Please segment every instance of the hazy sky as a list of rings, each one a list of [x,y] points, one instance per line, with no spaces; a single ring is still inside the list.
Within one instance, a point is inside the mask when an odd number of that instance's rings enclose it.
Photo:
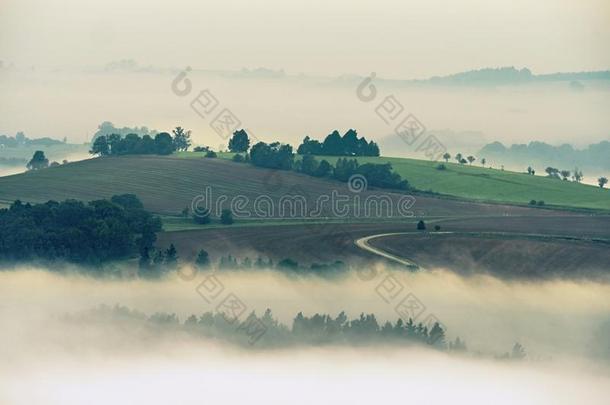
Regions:
[[[528,67],[535,73],[610,69],[610,2],[606,0],[502,1],[478,0],[380,0],[363,2],[356,0],[281,0],[171,1],[115,0],[0,0],[0,59],[6,67],[13,64],[19,69],[0,69],[0,135],[24,131],[29,137],[52,136],[75,142],[88,141],[103,120],[122,126],[144,126],[167,131],[178,125],[192,129],[194,143],[216,147],[224,141],[188,105],[198,90],[207,89],[238,117],[245,129],[266,141],[298,142],[306,135],[323,137],[334,129],[355,128],[369,139],[393,135],[393,129],[375,114],[375,106],[383,97],[393,95],[430,130],[475,131],[476,136],[447,136],[441,140],[449,147],[475,152],[486,143],[497,140],[510,144],[538,140],[555,144],[570,143],[580,147],[609,138],[610,82],[584,83],[584,91],[573,91],[568,82],[494,88],[402,88],[393,84],[379,85],[380,99],[367,105],[354,96],[357,83],[347,85],[317,78],[354,74],[403,79],[449,74],[471,69],[506,66]],[[227,71],[258,68],[283,69],[293,77],[282,80],[230,77],[194,72],[190,75],[195,91],[188,97],[178,97],[169,90],[176,73],[161,69],[152,74],[102,70],[109,62],[132,59],[142,66],[206,69]],[[409,156],[410,150],[392,150],[393,154]],[[308,80],[295,77],[300,73],[307,73]]]
[[[292,73],[304,72],[334,75],[375,71],[384,77],[403,78],[424,77],[489,66],[526,66],[537,72],[600,70],[610,68],[610,3],[606,0],[462,0],[382,0],[370,1],[348,0],[225,0],[221,1],[195,0],[151,1],[135,0],[1,0],[0,5],[0,59],[21,66],[78,66],[103,65],[113,60],[132,58],[145,65],[168,66],[190,65],[214,69],[239,69],[249,67],[283,68]]]

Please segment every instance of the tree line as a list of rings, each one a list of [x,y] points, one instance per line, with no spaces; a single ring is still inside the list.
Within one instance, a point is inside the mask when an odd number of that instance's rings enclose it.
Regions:
[[[234,133],[229,143],[230,152],[237,152],[233,160],[239,162],[246,162],[259,167],[280,170],[291,170],[315,177],[328,177],[345,183],[354,175],[361,175],[366,178],[368,186],[406,190],[410,188],[408,181],[401,178],[401,176],[393,171],[390,163],[381,164],[367,163],[360,165],[356,159],[344,157],[339,158],[334,166],[324,159],[319,161],[315,158],[314,153],[304,153],[298,161],[291,145],[275,142],[268,144],[262,141],[257,143],[250,148],[250,141],[247,133],[243,129]],[[355,131],[351,130],[343,137],[350,139],[358,139]]]
[[[191,144],[190,137],[192,132],[180,127],[176,127],[172,132],[173,136],[166,132],[157,133],[153,138],[151,135],[147,134],[141,136],[135,133],[130,133],[124,136],[115,133],[107,135],[100,135],[95,138],[90,153],[98,156],[119,155],[146,154],[168,155],[178,151],[187,151]]]
[[[152,248],[156,240],[156,232],[161,230],[161,220],[143,209],[141,202],[133,194],[114,195],[110,200],[98,200],[87,203],[75,200],[68,200],[61,202],[54,201],[38,204],[32,204],[16,201],[8,208],[0,209],[0,261],[5,263],[29,261],[58,262],[67,262],[83,265],[98,266],[105,262],[133,257],[136,253]]]
[[[438,322],[428,325],[417,323],[411,319],[380,323],[374,314],[361,314],[357,317],[350,319],[344,311],[335,316],[317,313],[311,316],[307,316],[300,312],[294,317],[291,328],[279,322],[268,308],[261,317],[252,312],[240,322],[234,322],[230,313],[222,312],[222,307],[216,312],[206,312],[200,315],[190,315],[183,322],[173,313],[158,312],[150,316],[117,304],[115,307],[101,306],[85,315],[89,318],[119,319],[141,322],[152,327],[179,329],[201,337],[215,338],[238,344],[247,345],[254,343],[252,338],[256,337],[256,347],[282,347],[296,345],[370,344],[420,344],[440,350],[467,350],[464,341],[458,338],[452,342],[446,342],[446,332]],[[82,321],[82,316],[74,320]]]
[[[380,156],[380,151],[378,146],[374,141],[367,142],[364,136],[359,138],[356,130],[350,128],[342,137],[337,130],[326,136],[323,142],[312,139],[307,135],[297,149],[298,155],[317,155],[340,156]]]

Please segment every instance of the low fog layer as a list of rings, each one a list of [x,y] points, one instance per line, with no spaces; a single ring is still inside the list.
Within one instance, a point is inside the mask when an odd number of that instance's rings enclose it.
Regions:
[[[610,319],[610,285],[586,282],[551,281],[542,283],[508,283],[487,277],[463,278],[441,271],[422,273],[388,272],[380,267],[371,279],[369,271],[336,279],[288,277],[274,272],[217,272],[226,292],[236,294],[250,310],[261,313],[268,307],[288,327],[297,312],[336,314],[344,309],[351,318],[362,312],[375,313],[380,321],[396,320],[395,301],[385,303],[388,276],[402,287],[395,300],[412,292],[426,306],[421,318],[433,313],[446,327],[449,341],[458,336],[466,340],[470,354],[460,356],[411,347],[310,348],[271,350],[243,349],[182,334],[155,334],[123,324],[82,325],[65,322],[63,315],[80,313],[103,304],[120,304],[147,313],[174,312],[183,320],[189,315],[215,310],[195,291],[205,275],[191,280],[187,272],[163,281],[96,280],[81,276],[66,276],[37,269],[0,272],[0,319],[4,329],[0,341],[0,357],[4,359],[0,371],[0,400],[16,403],[125,403],[132,400],[165,403],[176,397],[194,403],[242,402],[254,395],[265,397],[268,403],[295,402],[309,403],[321,398],[323,403],[352,398],[366,402],[379,396],[390,398],[398,391],[420,400],[467,400],[476,403],[494,402],[507,403],[572,403],[583,397],[591,403],[601,403],[609,393],[610,375],[606,361],[593,355],[598,327]],[[528,355],[525,361],[513,362],[494,360],[492,355],[509,351],[516,341],[523,343]]]

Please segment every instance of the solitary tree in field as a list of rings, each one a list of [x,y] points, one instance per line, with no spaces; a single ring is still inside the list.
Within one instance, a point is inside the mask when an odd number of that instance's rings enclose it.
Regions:
[[[46,168],[49,166],[49,162],[45,155],[43,151],[35,151],[35,152],[31,160],[28,162],[27,167],[28,170],[37,170],[41,169]]]
[[[422,220],[420,220],[417,225],[417,230],[426,230],[426,226],[424,221]]]
[[[482,166],[485,167],[486,163],[486,159],[484,158],[482,158],[481,161]]]
[[[520,360],[526,357],[526,353],[524,347],[518,342],[514,344],[510,357],[514,359]]]
[[[173,138],[173,142],[175,150],[180,151],[187,151],[191,144],[190,137],[192,132],[179,126],[172,131],[174,136]]]
[[[200,268],[204,268],[209,266],[210,265],[210,261],[208,252],[203,249],[201,249],[198,254],[195,261],[196,266]]]
[[[572,177],[573,181],[579,183],[583,178],[584,177],[582,171],[581,171],[577,168],[575,168]]]
[[[530,166],[528,166],[527,171],[528,174],[531,175],[532,175],[533,171],[533,168]]]
[[[239,153],[247,151],[250,145],[250,141],[248,135],[246,131],[242,129],[234,132],[232,137],[229,142],[228,147],[231,152]]]
[[[571,172],[568,170],[561,170],[560,173],[564,181],[567,181],[570,176]]]
[[[471,155],[467,157],[467,159],[470,165],[472,165],[472,163],[477,159],[473,156]]]
[[[444,153],[443,158],[447,163],[448,161],[451,157],[451,156],[447,151],[446,153]]]
[[[455,158],[458,163],[461,163],[463,159],[463,157],[461,153],[459,153],[455,155]]]
[[[598,184],[600,188],[604,188],[604,185],[608,183],[608,179],[605,177],[601,177],[599,178],[598,179]]]

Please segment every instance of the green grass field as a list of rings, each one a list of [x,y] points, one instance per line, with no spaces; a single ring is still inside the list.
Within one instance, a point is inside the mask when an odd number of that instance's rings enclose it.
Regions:
[[[542,200],[546,205],[567,207],[610,210],[610,190],[588,185],[548,178],[543,176],[533,176],[522,173],[459,164],[402,158],[380,157],[357,157],[358,163],[391,163],[394,170],[418,190],[435,192],[444,195],[480,201],[499,202],[517,204],[527,204],[532,200]],[[178,155],[185,158],[199,158],[204,153],[184,152]],[[318,160],[325,159],[334,165],[338,157],[334,156],[316,156]],[[218,158],[232,159],[233,153],[221,153]],[[443,163],[447,170],[437,170],[438,163]]]
[[[378,158],[366,158],[357,159],[361,163],[368,163],[389,162],[397,173],[408,180],[416,189],[475,200],[527,204],[531,200],[542,200],[548,205],[564,206],[610,210],[610,190],[588,185],[554,179],[542,176],[532,176],[527,174],[475,166],[462,165],[451,163],[443,163],[447,170],[437,170],[439,163],[435,162],[411,159],[382,157]],[[334,162],[337,157],[328,157],[329,162]]]

